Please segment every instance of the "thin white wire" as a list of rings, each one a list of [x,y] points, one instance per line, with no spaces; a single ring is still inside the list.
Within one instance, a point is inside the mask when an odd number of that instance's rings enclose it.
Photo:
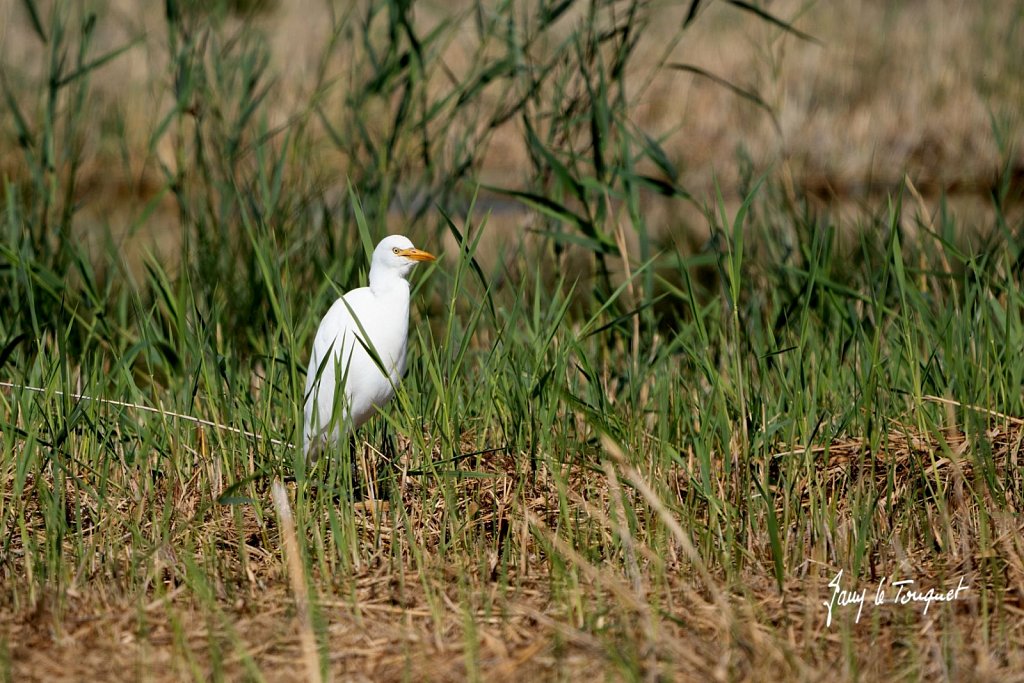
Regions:
[[[153,413],[178,419],[265,441],[275,445],[294,448],[293,444],[281,440],[203,419],[189,415],[152,407],[146,405],[90,396],[76,393],[68,393],[54,389],[51,393],[61,396],[68,396],[77,400],[86,400]],[[12,389],[17,389],[39,393],[48,393],[46,389],[27,385],[22,385],[4,381],[0,381],[0,387]]]

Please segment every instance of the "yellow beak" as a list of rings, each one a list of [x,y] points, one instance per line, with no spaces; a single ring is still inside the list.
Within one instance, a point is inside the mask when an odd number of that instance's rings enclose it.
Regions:
[[[428,261],[435,261],[436,257],[428,252],[414,248],[407,249],[399,250],[398,254],[411,260],[419,262]]]

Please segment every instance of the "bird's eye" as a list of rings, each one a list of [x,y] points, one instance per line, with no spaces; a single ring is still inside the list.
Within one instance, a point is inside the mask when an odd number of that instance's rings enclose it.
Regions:
[[[395,247],[392,250],[394,254],[398,255],[400,251],[399,248]]]

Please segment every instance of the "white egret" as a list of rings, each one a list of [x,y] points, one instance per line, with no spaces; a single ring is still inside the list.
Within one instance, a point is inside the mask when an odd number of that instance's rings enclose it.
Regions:
[[[305,391],[303,450],[307,457],[314,457],[323,446],[337,443],[342,435],[357,429],[391,398],[406,369],[410,297],[409,273],[417,263],[437,260],[429,253],[415,248],[409,239],[399,234],[382,239],[373,252],[369,274],[369,286],[354,289],[335,301],[321,322],[315,337],[309,363]],[[381,368],[369,351],[375,353],[386,373]]]

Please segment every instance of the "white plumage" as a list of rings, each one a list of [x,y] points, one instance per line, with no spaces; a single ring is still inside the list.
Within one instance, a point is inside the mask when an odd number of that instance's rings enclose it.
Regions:
[[[415,248],[409,239],[399,234],[382,239],[373,252],[369,274],[369,286],[353,290],[336,300],[321,322],[313,343],[305,388],[303,449],[308,458],[325,445],[337,443],[342,434],[357,429],[391,398],[405,370],[410,301],[410,288],[407,277],[417,262],[436,260],[433,255]],[[374,350],[388,374],[383,373],[365,347]]]

